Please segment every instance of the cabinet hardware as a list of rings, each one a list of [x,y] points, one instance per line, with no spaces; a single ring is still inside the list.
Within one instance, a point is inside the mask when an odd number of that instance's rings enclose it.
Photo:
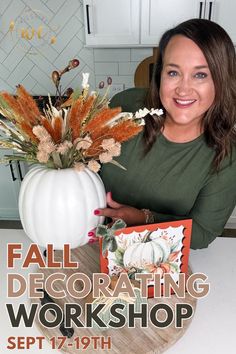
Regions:
[[[23,181],[23,178],[21,168],[20,161],[17,161],[18,170],[19,172],[20,180]]]
[[[91,34],[90,26],[89,13],[89,5],[86,5],[86,12],[87,22],[87,26],[88,34]]]
[[[202,18],[202,14],[203,2],[200,2],[199,15],[200,20]]]
[[[213,3],[212,0],[209,4],[209,14],[208,19],[211,20],[212,11],[212,7]]]
[[[12,179],[13,181],[17,180],[17,179],[14,174],[14,170],[12,164],[12,160],[9,161],[9,162],[11,173]]]

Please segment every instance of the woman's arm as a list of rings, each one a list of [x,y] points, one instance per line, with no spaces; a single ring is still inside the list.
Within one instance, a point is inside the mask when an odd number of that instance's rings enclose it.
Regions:
[[[113,220],[120,219],[124,220],[128,227],[129,226],[138,225],[142,225],[146,223],[146,217],[145,213],[141,210],[130,206],[118,203],[112,199],[112,195],[109,191],[107,194],[107,207],[102,209],[98,209],[94,211],[94,214],[100,216],[104,216]]]
[[[217,174],[212,175],[207,183],[202,188],[189,214],[184,216],[169,214],[159,213],[152,211],[155,223],[185,219],[191,218],[193,220],[191,244],[191,248],[195,249],[202,248],[206,248],[217,236],[221,235],[222,231],[234,208],[236,203],[236,186],[235,182],[236,170],[236,162],[233,162],[231,166],[227,166],[224,168]],[[112,198],[110,193],[107,193],[107,199],[108,207],[103,209],[99,209],[99,215],[103,215],[115,219],[120,218],[124,220],[128,226],[145,224],[146,220],[143,211],[139,209],[115,202]]]

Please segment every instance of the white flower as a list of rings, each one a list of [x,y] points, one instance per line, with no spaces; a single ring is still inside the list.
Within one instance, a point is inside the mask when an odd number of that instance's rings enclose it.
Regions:
[[[145,124],[145,120],[142,118],[139,124],[140,126],[144,126]]]
[[[83,76],[82,83],[82,88],[84,89],[88,89],[89,87],[88,81],[89,77],[90,74],[88,73],[82,73],[82,78]]]
[[[43,151],[38,151],[37,154],[37,158],[40,163],[47,163],[49,158],[49,154],[47,152]]]
[[[73,146],[72,142],[71,142],[67,140],[66,139],[63,143],[59,144],[56,150],[58,153],[65,154],[68,150],[69,149]]]
[[[122,121],[128,120],[133,118],[133,113],[129,112],[121,112],[111,119],[108,123],[109,126],[113,126]]]
[[[74,165],[75,170],[77,170],[79,172],[83,171],[85,169],[85,165],[81,162],[76,162]]]
[[[157,114],[155,115],[159,116],[163,115],[163,110],[161,109],[154,109],[152,108],[150,112],[149,111],[150,115],[152,115]]]
[[[138,109],[140,110],[136,112],[135,115],[136,118],[142,118],[146,116],[150,111],[146,108],[142,109]]]
[[[52,141],[41,141],[38,146],[38,151],[42,151],[48,154],[49,154],[56,150],[56,147]]]
[[[41,141],[39,142],[50,142],[51,140],[51,136],[48,132],[43,126],[39,125],[35,126],[34,125],[32,132],[33,130],[34,135]]]
[[[87,136],[83,138],[79,138],[73,143],[76,144],[76,150],[84,149],[84,150],[88,149],[91,145],[92,143],[92,139],[88,136]]]
[[[121,151],[121,144],[118,142],[117,142],[108,150],[112,155],[113,156],[119,156]]]
[[[89,161],[88,164],[88,168],[93,172],[97,173],[99,170],[101,166],[96,160],[93,159]]]
[[[99,155],[99,159],[101,163],[107,163],[111,161],[112,161],[112,157],[113,157],[111,153],[107,152],[104,152]]]
[[[119,142],[115,142],[114,138],[108,138],[110,139],[105,139],[103,140],[101,145],[104,150],[108,150],[100,155],[99,154],[99,158],[101,162],[110,162],[108,161],[103,161],[104,159],[107,160],[107,158],[108,158],[106,153],[108,152],[111,157],[110,161],[112,158],[112,156],[119,156],[120,154],[121,149],[121,145]],[[102,156],[102,161],[100,157],[100,156]]]
[[[109,150],[115,143],[115,142],[114,138],[110,138],[108,139],[104,139],[101,144],[102,148],[105,150]]]
[[[146,116],[148,114],[152,115],[156,114],[157,116],[161,116],[163,114],[163,110],[161,109],[157,109],[151,108],[151,110],[149,110],[146,108],[142,109],[138,109],[140,110],[136,112],[135,115],[136,118],[142,118]]]

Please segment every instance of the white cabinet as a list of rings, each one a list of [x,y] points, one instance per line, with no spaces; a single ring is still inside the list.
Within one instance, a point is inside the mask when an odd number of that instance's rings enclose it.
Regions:
[[[198,18],[201,11],[204,11],[203,1],[202,4],[197,0],[141,0],[141,12],[142,16],[141,25],[141,43],[145,45],[152,45],[156,46],[158,43],[162,34],[167,30],[184,21],[191,18]]]
[[[236,4],[236,0],[213,0],[211,1],[207,0],[203,1],[195,0],[141,0],[141,38],[140,42],[144,45],[157,45],[162,34],[168,29],[173,27],[179,23],[192,18],[199,18],[211,20],[218,23],[220,25],[227,31],[234,43],[236,43],[236,24],[235,20]]]
[[[216,22],[220,25],[227,31],[231,38],[235,45],[236,43],[236,23],[235,19],[236,7],[236,1],[234,0],[215,0],[214,2],[213,0],[212,11],[212,15],[211,19]]]
[[[134,47],[157,46],[161,35],[168,29],[183,21],[193,18],[203,18],[212,20],[220,24],[228,32],[234,43],[236,43],[236,23],[234,18],[236,11],[236,0],[215,0],[211,1],[207,0],[203,1],[195,0],[83,0],[84,8],[85,27],[86,45],[96,47]]]
[[[20,187],[21,181],[23,177],[27,171],[27,168],[23,162],[14,161],[5,164],[3,163],[0,164],[0,219],[10,220],[19,219],[18,204],[18,198]],[[7,154],[12,154],[11,150],[0,149],[0,160]]]
[[[84,9],[85,27],[86,44],[93,46],[104,46],[102,45],[111,46],[122,45],[126,46],[139,44],[139,18],[140,14],[139,5],[139,0],[121,0],[117,1],[111,0],[83,0]]]

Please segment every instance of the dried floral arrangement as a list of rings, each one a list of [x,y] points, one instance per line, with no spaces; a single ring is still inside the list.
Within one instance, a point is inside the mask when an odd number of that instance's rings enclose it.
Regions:
[[[49,104],[42,114],[33,98],[23,86],[19,85],[15,96],[5,92],[0,92],[0,112],[7,120],[0,120],[0,148],[15,150],[14,155],[6,155],[1,162],[12,160],[22,160],[31,163],[39,163],[51,168],[61,169],[73,167],[80,171],[87,167],[94,172],[98,172],[102,163],[113,163],[119,165],[113,158],[120,155],[121,143],[136,135],[142,130],[143,122],[142,116],[148,112],[143,109],[143,115],[141,110],[135,115],[129,113],[121,114],[121,108],[109,108],[107,93],[101,97],[97,92],[89,92],[89,86],[88,82],[89,74],[85,73],[83,77],[81,90],[75,90],[68,100],[62,104],[59,110],[52,106],[49,96]],[[157,110],[152,110],[151,114],[162,114]]]

